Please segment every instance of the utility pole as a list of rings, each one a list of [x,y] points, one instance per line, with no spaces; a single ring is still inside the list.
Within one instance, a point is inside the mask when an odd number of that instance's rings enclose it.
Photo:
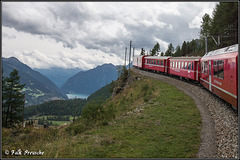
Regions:
[[[129,56],[129,67],[128,76],[130,76],[130,68],[131,56],[131,45],[132,41],[130,41],[130,45]]]
[[[207,55],[207,36],[205,36],[205,51]]]
[[[135,47],[133,47],[133,56],[134,58]]]
[[[127,51],[127,47],[125,47],[125,61],[124,65],[126,68],[126,57]]]

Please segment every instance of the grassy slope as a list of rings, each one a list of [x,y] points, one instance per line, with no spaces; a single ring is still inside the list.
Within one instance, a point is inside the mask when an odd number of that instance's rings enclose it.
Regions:
[[[40,150],[45,152],[41,158],[96,158],[109,158],[113,157],[130,158],[179,158],[186,157],[184,158],[196,157],[200,143],[201,120],[199,112],[196,107],[193,100],[187,96],[181,91],[176,88],[165,83],[141,77],[143,78],[134,82],[133,84],[104,105],[104,109],[113,105],[115,109],[115,118],[102,125],[95,125],[79,134],[71,135],[63,129],[54,130],[38,130],[24,131],[18,136],[14,137],[10,137],[8,129],[3,131],[3,151],[6,149],[17,149],[37,151]],[[79,125],[76,121],[72,126]]]

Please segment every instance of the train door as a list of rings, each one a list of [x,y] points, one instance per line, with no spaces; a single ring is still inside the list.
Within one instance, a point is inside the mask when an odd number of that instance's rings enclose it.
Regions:
[[[212,91],[211,88],[211,79],[212,81],[211,76],[211,70],[212,72],[211,67],[211,61],[209,61],[209,90]]]
[[[235,72],[234,67],[235,69],[234,64],[234,59],[228,59],[230,60],[225,60],[223,69],[226,69],[225,75],[226,73],[226,78],[224,77],[222,77],[226,79],[227,78],[229,89],[229,90],[232,94],[234,92],[234,88],[236,87],[235,83],[236,83],[235,79],[234,81],[236,73],[233,72]]]
[[[165,73],[167,73],[167,67],[168,69],[167,64],[167,60],[163,60],[165,61]]]

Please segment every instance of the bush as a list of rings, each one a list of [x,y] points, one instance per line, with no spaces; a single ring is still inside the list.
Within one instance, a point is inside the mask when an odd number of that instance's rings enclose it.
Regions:
[[[95,125],[107,125],[109,120],[110,120],[113,118],[115,118],[115,113],[116,111],[114,106],[112,103],[108,105],[99,104],[93,103],[89,103],[84,107],[82,111],[82,115],[80,119],[71,124],[70,126],[66,128],[66,130],[69,134],[73,134],[75,135],[80,133],[84,131],[89,128],[93,127]]]
[[[101,105],[102,104],[91,103],[87,104],[84,108],[83,106],[82,113],[82,118],[87,120],[88,121],[95,121],[101,117],[101,113],[103,112],[103,109]]]
[[[87,129],[87,127],[85,123],[83,122],[81,122],[76,124],[70,125],[70,126],[66,128],[66,131],[71,135],[75,135],[81,133]]]
[[[127,80],[128,76],[128,69],[127,71],[126,66],[118,66],[117,70],[118,72],[118,76],[122,82],[125,82]]]

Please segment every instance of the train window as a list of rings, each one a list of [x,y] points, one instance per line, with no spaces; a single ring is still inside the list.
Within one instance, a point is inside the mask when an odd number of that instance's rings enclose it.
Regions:
[[[172,65],[173,69],[175,66],[175,62],[171,62],[173,63],[173,67]]]
[[[214,77],[218,77],[218,70],[217,61],[214,61],[213,69],[214,75]]]
[[[224,61],[223,60],[219,60],[218,62],[218,66],[219,78],[223,79],[224,77]]]
[[[214,73],[214,77],[215,77],[219,78],[224,79],[224,61],[222,60],[216,60],[218,61],[214,61],[213,71]]]
[[[208,74],[208,61],[205,61],[204,64],[204,73],[207,74]]]
[[[182,62],[181,69],[185,68],[184,67],[184,62]]]
[[[192,61],[192,70],[194,70],[194,64],[193,66],[194,63]]]
[[[190,71],[191,67],[191,62],[188,62],[188,68]]]
[[[184,69],[187,69],[187,62],[185,62],[185,66]]]
[[[163,61],[161,59],[161,65],[163,65]]]
[[[177,63],[178,64],[176,61],[176,68],[178,68],[177,65],[178,67]]]
[[[157,60],[157,65],[159,65],[159,60]]]
[[[181,68],[181,62],[178,63],[178,68]]]

